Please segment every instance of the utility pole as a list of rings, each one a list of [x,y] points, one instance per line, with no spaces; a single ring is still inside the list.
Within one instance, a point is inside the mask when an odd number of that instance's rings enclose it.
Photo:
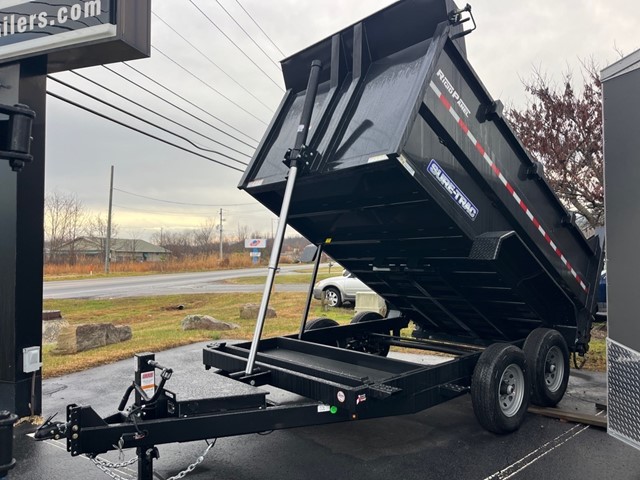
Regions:
[[[220,208],[219,213],[219,237],[220,247],[219,245],[220,253],[220,260],[224,259],[223,258],[223,212],[222,208]]]
[[[112,164],[110,172],[110,183],[109,200],[108,211],[107,228],[105,246],[105,273],[109,274],[110,270],[110,251],[111,235],[112,213],[113,182],[114,174],[114,167]]]

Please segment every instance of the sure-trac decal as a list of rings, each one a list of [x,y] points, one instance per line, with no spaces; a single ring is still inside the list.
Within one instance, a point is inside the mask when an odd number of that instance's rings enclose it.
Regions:
[[[478,208],[475,206],[437,162],[435,159],[432,159],[427,168],[428,173],[433,176],[442,187],[450,196],[459,207],[473,220],[475,220],[479,212]]]

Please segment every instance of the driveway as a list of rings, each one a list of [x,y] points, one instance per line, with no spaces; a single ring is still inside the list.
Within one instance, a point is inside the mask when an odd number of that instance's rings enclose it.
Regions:
[[[619,480],[638,480],[640,469],[640,452],[610,437],[602,430],[529,414],[522,428],[513,434],[501,436],[488,433],[479,426],[474,417],[469,396],[464,396],[417,414],[349,423],[275,431],[268,435],[251,435],[219,439],[205,460],[186,478],[204,480],[315,479],[388,480],[472,479],[476,480],[609,478]],[[68,403],[91,404],[102,416],[113,412],[133,374],[132,361],[128,360],[63,377],[46,380],[43,384],[45,413],[62,412]],[[37,443],[24,435],[29,429],[23,426],[18,429],[15,455],[19,463],[11,477],[20,479],[81,480],[106,477],[84,457],[71,458],[63,442]],[[573,374],[562,408],[594,412],[594,401],[604,401],[605,383],[604,374],[579,372]],[[156,471],[163,479],[176,474],[199,456],[207,445],[203,442],[161,445]],[[177,370],[175,374],[206,375],[201,363],[202,343],[158,353],[158,361]],[[124,479],[136,479],[136,467],[132,465],[116,472]],[[117,462],[117,456],[112,452],[103,456]],[[129,459],[133,452],[127,451],[124,455]]]

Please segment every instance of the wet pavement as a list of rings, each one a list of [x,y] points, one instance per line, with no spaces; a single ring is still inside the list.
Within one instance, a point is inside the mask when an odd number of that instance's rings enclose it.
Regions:
[[[268,435],[249,435],[219,439],[204,460],[186,479],[246,480],[269,479],[403,479],[475,479],[479,480],[608,478],[618,480],[640,480],[640,452],[607,435],[603,430],[529,414],[519,432],[502,436],[485,432],[476,421],[467,395],[417,414],[364,421],[276,431]],[[101,416],[113,413],[133,375],[133,359],[46,381],[43,386],[45,415],[58,411],[62,417],[68,403],[91,404]],[[23,479],[76,480],[108,478],[85,457],[71,457],[62,441],[36,442],[26,435],[34,429],[22,424],[16,429],[14,453],[18,463],[8,478]],[[596,413],[595,402],[605,402],[605,375],[579,371],[572,374],[569,388],[560,407],[567,410]],[[160,458],[156,463],[156,478],[164,479],[176,474],[193,462],[206,448],[205,441],[159,446]],[[203,343],[157,353],[157,361],[175,369],[177,374],[206,375],[201,360]],[[136,478],[136,464],[115,471],[116,476],[127,480]],[[442,357],[412,357],[426,362],[439,361]],[[118,456],[112,451],[102,457],[117,462]],[[133,457],[134,451],[125,451],[126,459]]]

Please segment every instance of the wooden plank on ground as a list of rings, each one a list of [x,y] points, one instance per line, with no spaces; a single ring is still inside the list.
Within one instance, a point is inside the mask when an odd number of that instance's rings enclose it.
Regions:
[[[580,412],[568,411],[556,408],[545,407],[529,406],[528,412],[547,417],[554,418],[574,423],[579,423],[596,427],[601,428],[606,430],[607,426],[607,420],[605,415],[598,415]]]

